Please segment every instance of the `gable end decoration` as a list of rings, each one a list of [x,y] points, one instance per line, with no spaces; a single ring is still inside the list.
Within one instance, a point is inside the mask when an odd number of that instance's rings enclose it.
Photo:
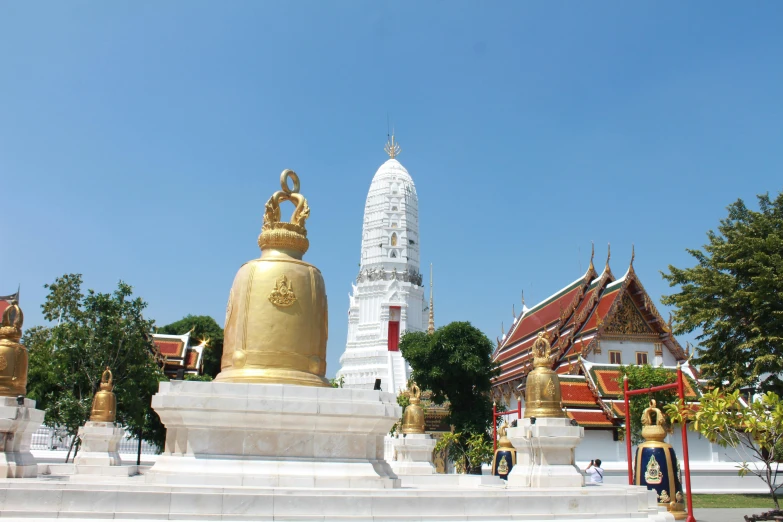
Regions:
[[[620,305],[612,316],[604,330],[607,334],[638,335],[655,335],[655,333],[644,320],[631,299],[627,294],[624,294]]]

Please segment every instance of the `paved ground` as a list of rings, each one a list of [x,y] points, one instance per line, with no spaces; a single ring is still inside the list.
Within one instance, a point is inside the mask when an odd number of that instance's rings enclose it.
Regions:
[[[744,522],[744,515],[759,514],[771,508],[695,508],[694,511],[697,522]]]

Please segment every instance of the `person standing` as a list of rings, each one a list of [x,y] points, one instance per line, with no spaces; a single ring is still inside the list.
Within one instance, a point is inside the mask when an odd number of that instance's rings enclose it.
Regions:
[[[602,484],[603,482],[604,471],[601,467],[601,460],[599,459],[591,460],[591,461],[585,471],[591,478],[591,482],[594,484]]]

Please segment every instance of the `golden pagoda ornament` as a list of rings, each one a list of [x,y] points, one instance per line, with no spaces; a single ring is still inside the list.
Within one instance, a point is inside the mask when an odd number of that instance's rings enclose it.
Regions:
[[[245,263],[238,271],[230,292],[226,315],[224,348],[220,373],[215,380],[222,382],[276,383],[314,386],[330,386],[325,378],[328,325],[327,299],[323,277],[316,267],[301,259],[309,247],[305,225],[311,211],[305,197],[299,193],[300,183],[297,173],[287,169],[280,176],[281,191],[276,191],[266,203],[262,231],[257,241],[262,252],[260,258]],[[296,206],[290,222],[281,221],[281,203],[291,201]]]
[[[92,405],[90,421],[95,422],[103,422],[114,423],[116,419],[116,397],[113,391],[113,376],[108,365],[102,374],[99,391],[95,394]]]
[[[534,369],[529,373],[526,381],[524,418],[563,418],[568,417],[561,405],[561,389],[558,374],[551,369],[556,355],[552,354],[552,348],[544,332],[540,332],[532,348]]]
[[[2,315],[2,323],[0,327],[0,396],[13,396],[26,395],[26,391],[28,364],[28,356],[27,349],[19,342],[22,335],[22,328],[24,317],[18,303],[15,299],[10,302],[10,306],[5,309]]]
[[[507,479],[508,475],[513,467],[516,463],[516,451],[512,444],[506,435],[508,424],[505,420],[503,424],[498,430],[499,438],[492,462],[492,475],[496,475],[503,479]]]
[[[635,461],[635,484],[643,486],[655,491],[660,506],[665,506],[677,521],[688,517],[683,502],[682,487],[678,470],[679,466],[675,452],[672,446],[664,441],[666,435],[664,414],[656,406],[656,400],[650,400],[650,406],[642,412],[642,435],[645,441],[638,446]]]
[[[403,416],[402,434],[425,434],[425,420],[424,411],[420,404],[420,400],[421,392],[419,387],[414,381],[409,385],[410,403],[405,409]]]

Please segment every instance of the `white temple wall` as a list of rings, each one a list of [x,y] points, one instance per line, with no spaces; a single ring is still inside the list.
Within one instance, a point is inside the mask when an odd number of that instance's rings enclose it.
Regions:
[[[666,347],[662,345],[661,356],[655,356],[655,343],[651,341],[638,341],[602,340],[600,343],[601,353],[592,352],[584,357],[587,361],[597,364],[611,364],[609,351],[617,351],[621,352],[622,364],[629,365],[636,364],[636,352],[642,352],[647,353],[647,359],[649,364],[656,366],[675,366],[678,362]]]

